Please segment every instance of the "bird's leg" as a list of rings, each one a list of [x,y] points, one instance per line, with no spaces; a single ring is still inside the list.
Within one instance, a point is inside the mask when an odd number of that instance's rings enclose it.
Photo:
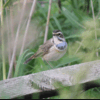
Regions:
[[[53,70],[53,68],[52,65],[47,61],[46,61],[50,66]]]
[[[42,58],[42,60],[48,62],[46,63],[50,65],[49,66],[53,69],[52,65],[47,61],[46,60]]]

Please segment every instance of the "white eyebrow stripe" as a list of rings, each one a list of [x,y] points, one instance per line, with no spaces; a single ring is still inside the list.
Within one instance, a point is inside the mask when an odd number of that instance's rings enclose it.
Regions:
[[[61,33],[62,35],[62,32],[58,32],[56,33]]]

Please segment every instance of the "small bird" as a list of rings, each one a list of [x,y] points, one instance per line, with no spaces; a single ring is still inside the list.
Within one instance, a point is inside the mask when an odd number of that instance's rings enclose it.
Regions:
[[[24,64],[26,64],[33,59],[37,58],[38,57],[42,57],[43,60],[48,61],[56,61],[62,57],[63,56],[64,56],[67,50],[67,42],[66,42],[64,37],[61,31],[59,30],[54,30],[52,34],[54,36],[52,38],[47,41],[42,45],[40,45],[38,51],[24,62]]]

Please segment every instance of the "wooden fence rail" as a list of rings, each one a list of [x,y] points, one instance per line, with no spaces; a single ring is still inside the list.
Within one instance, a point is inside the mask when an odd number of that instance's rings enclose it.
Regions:
[[[21,96],[37,93],[43,92],[44,91],[54,90],[59,88],[60,87],[55,87],[54,84],[55,82],[59,82],[63,84],[65,86],[72,86],[78,83],[79,84],[80,84],[92,81],[98,80],[100,77],[100,60],[96,61],[90,62],[78,64],[70,66],[68,66],[61,68],[54,69],[41,72],[33,74],[23,76],[9,79],[2,81],[0,81],[0,98],[15,98]]]

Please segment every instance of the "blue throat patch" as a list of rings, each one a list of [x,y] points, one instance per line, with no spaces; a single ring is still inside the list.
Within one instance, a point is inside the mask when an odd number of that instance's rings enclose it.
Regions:
[[[57,36],[58,40],[62,41],[62,38],[58,37]]]
[[[67,43],[66,42],[62,42],[62,43],[56,45],[57,48],[61,50],[63,50],[67,47]]]

